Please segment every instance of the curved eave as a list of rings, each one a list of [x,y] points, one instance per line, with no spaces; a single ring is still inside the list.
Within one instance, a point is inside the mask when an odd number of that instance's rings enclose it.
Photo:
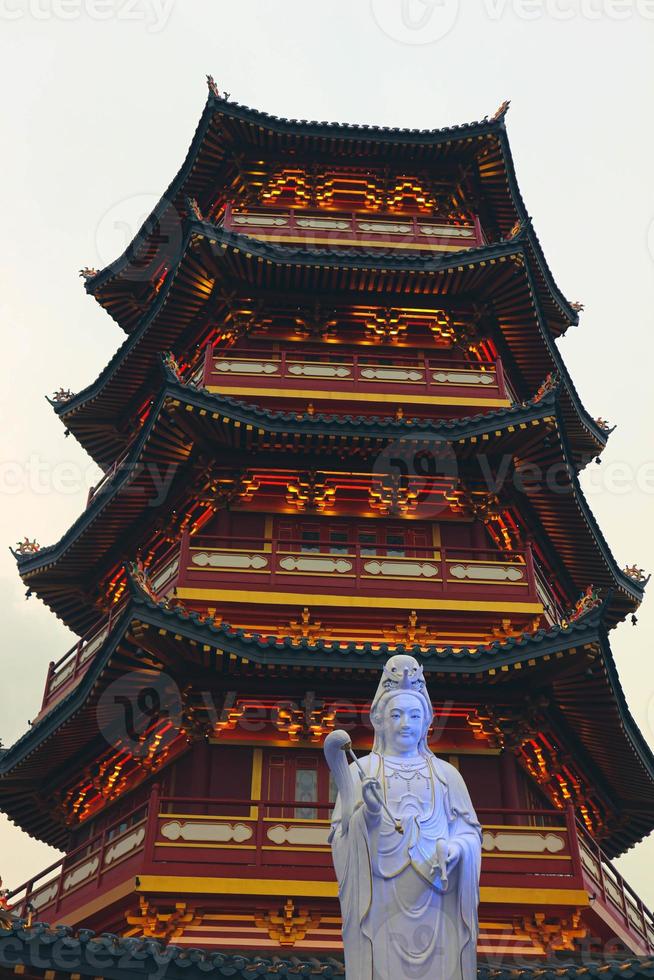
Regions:
[[[551,395],[537,403],[496,410],[464,418],[437,421],[405,418],[325,415],[314,415],[271,411],[231,398],[177,383],[168,370],[155,408],[136,441],[120,475],[113,480],[106,492],[98,495],[74,523],[57,544],[42,549],[33,555],[17,556],[19,571],[26,585],[33,587],[32,575],[56,565],[75,542],[96,523],[134,478],[138,463],[144,461],[144,450],[154,445],[157,427],[165,410],[183,403],[187,410],[199,413],[217,426],[228,422],[233,439],[226,441],[249,452],[255,439],[268,435],[297,435],[321,447],[332,439],[340,439],[342,446],[365,440],[369,454],[399,438],[418,441],[422,439],[452,442],[470,439],[511,425],[528,424],[552,411],[553,399]],[[179,460],[173,451],[169,457],[162,457],[163,448],[156,459],[165,464]],[[146,495],[133,493],[134,507],[144,505]],[[177,434],[180,446],[185,440],[182,432]]]
[[[341,959],[327,955],[288,955],[280,948],[281,955],[213,952],[201,949],[186,949],[147,938],[125,938],[108,932],[99,936],[87,929],[77,931],[63,926],[51,927],[43,922],[29,926],[21,922],[0,933],[0,967],[6,956],[7,968],[13,977],[15,964],[23,970],[37,969],[38,974],[53,975],[59,972],[63,951],[68,970],[75,970],[79,976],[96,976],[99,962],[106,964],[102,971],[105,977],[128,980],[165,975],[166,980],[201,980],[207,976],[214,980],[225,976],[237,980],[251,980],[255,977],[284,979],[302,977],[306,980],[345,980],[345,968]],[[654,957],[632,957],[628,959],[563,962],[560,953],[555,960],[498,966],[480,963],[477,970],[477,980],[610,980],[652,980],[654,976]]]
[[[159,268],[152,255],[160,251],[163,261],[165,251],[157,241],[153,250],[154,228],[162,239],[175,238],[170,229],[178,229],[185,209],[184,199],[189,195],[200,196],[215,177],[215,153],[213,168],[204,157],[209,155],[205,145],[212,125],[219,131],[212,136],[223,141],[222,157],[226,154],[226,146],[249,142],[259,150],[268,144],[279,152],[297,145],[326,147],[336,155],[364,148],[369,154],[373,149],[383,158],[393,148],[440,151],[444,147],[450,155],[453,145],[459,145],[469,153],[471,144],[485,144],[488,154],[479,165],[480,182],[490,201],[500,233],[506,236],[517,220],[529,228],[532,248],[539,270],[539,278],[554,304],[552,325],[556,336],[579,319],[556,284],[526,210],[518,185],[503,114],[495,119],[434,130],[404,129],[291,120],[277,117],[226,101],[210,94],[184,163],[153,211],[123,254],[109,265],[86,281],[86,290],[100,301],[119,279],[143,281],[133,273],[139,264]],[[129,331],[135,327],[134,317],[138,318],[138,301],[130,313],[129,302],[125,309],[107,307],[122,328]],[[140,289],[143,303],[141,315],[152,299],[147,289]]]
[[[81,682],[0,758],[0,805],[21,828],[57,846],[63,845],[65,831],[33,802],[34,790],[52,769],[51,740],[57,738],[57,767],[61,772],[94,737],[94,705],[109,682],[126,667],[121,648],[134,626],[138,637],[146,627],[160,643],[174,640],[182,666],[194,658],[206,665],[206,650],[222,656],[238,672],[251,663],[287,679],[289,669],[301,680],[315,684],[314,671],[337,670],[372,684],[386,658],[397,653],[410,653],[420,659],[428,673],[456,680],[467,687],[474,678],[491,674],[500,685],[519,678],[524,682],[524,668],[538,673],[537,687],[552,684],[558,706],[575,738],[585,747],[614,801],[622,801],[625,786],[637,784],[639,795],[626,801],[631,821],[614,833],[606,845],[615,855],[641,840],[654,826],[654,757],[631,715],[618,679],[603,622],[604,607],[597,608],[566,628],[556,627],[469,649],[429,647],[334,643],[244,634],[224,624],[216,626],[179,607],[167,609],[147,598],[132,582],[132,598]],[[559,670],[561,653],[577,653],[582,649],[601,652],[603,672],[596,677],[592,700],[582,697],[587,684],[585,661],[572,672]],[[597,736],[596,710],[603,711],[601,738]]]
[[[175,465],[177,486],[186,487],[186,468],[196,442],[223,445],[247,459],[254,450],[277,453],[280,436],[294,450],[331,456],[359,454],[365,462],[395,440],[448,442],[463,459],[475,454],[477,440],[482,439],[488,452],[502,452],[512,458],[523,453],[547,474],[547,466],[563,466],[567,481],[560,495],[542,480],[532,495],[523,494],[517,502],[518,509],[532,507],[547,541],[553,541],[553,568],[563,564],[567,589],[582,591],[590,583],[616,593],[612,608],[612,626],[634,610],[641,602],[644,588],[620,571],[583,496],[571,458],[557,389],[532,402],[462,419],[439,421],[274,412],[175,382],[168,372],[156,407],[135,444],[121,472],[92,503],[57,544],[18,559],[18,568],[24,583],[76,632],[90,628],[98,615],[92,600],[82,594],[82,583],[96,580],[115,563],[134,556],[126,551],[128,538],[133,549],[146,535],[144,516],[156,517],[155,509],[146,505],[160,494],[155,479],[162,466]],[[552,448],[546,448],[544,439],[532,427],[555,424],[558,435]]]
[[[225,231],[219,227],[195,220],[186,224],[179,259],[152,309],[92,385],[66,403],[56,406],[57,414],[101,466],[108,466],[122,450],[121,438],[113,422],[123,403],[121,384],[132,395],[152,372],[159,351],[173,346],[208,302],[216,302],[217,282],[238,283],[242,288],[303,289],[344,289],[346,275],[352,290],[366,289],[373,301],[394,287],[400,294],[455,298],[465,292],[490,299],[504,318],[505,343],[521,347],[518,356],[528,363],[527,380],[535,389],[548,367],[534,360],[533,346],[524,335],[524,318],[534,318],[552,370],[563,378],[567,423],[572,432],[576,465],[581,466],[605,447],[607,435],[586,413],[549,332],[530,265],[532,261],[528,232],[523,232],[513,240],[453,254],[437,256],[400,255],[393,251],[371,252],[356,249],[332,251],[280,246]],[[509,263],[517,263],[524,271],[521,285],[511,284],[499,271]],[[515,302],[522,311],[515,325]],[[374,286],[370,278],[371,272],[380,281]],[[215,285],[209,290],[212,275]]]

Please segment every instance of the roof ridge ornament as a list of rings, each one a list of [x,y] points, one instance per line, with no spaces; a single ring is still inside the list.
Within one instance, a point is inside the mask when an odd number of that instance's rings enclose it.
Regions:
[[[644,570],[634,564],[635,565],[629,566],[627,565],[623,570],[625,575],[626,575],[634,581],[640,583],[645,583],[649,581],[650,576],[646,574]]]
[[[207,84],[210,94],[216,98],[221,99],[224,101],[228,101],[231,93],[223,92],[221,96],[216,83],[212,75],[208,74],[206,77]]]
[[[574,606],[563,619],[561,624],[563,628],[567,628],[572,624],[577,622],[583,617],[595,609],[601,607],[603,603],[598,591],[593,585],[588,585],[586,589],[578,598]]]
[[[579,313],[583,312],[585,309],[585,304],[579,301],[575,301],[570,303],[570,307],[574,312]]]
[[[532,400],[532,403],[536,403],[540,401],[548,394],[557,390],[560,383],[560,378],[558,374],[553,372],[549,372],[544,380],[541,384]]]
[[[40,551],[40,546],[36,540],[37,539],[30,540],[27,536],[21,541],[17,542],[16,548],[12,549],[14,554],[22,556],[27,555],[34,554]]]
[[[504,100],[501,104],[495,113],[491,118],[492,122],[503,120],[506,115],[511,104],[511,100]]]
[[[80,268],[79,273],[80,277],[84,278],[86,282],[98,275],[100,270],[92,267],[85,267],[81,269]]]
[[[196,198],[188,196],[186,199],[186,210],[188,218],[195,218],[200,221],[206,221],[201,211],[200,207]]]

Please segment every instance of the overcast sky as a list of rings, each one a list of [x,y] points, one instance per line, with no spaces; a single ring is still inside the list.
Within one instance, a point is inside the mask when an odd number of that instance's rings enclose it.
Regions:
[[[0,247],[0,326],[4,336],[0,412],[3,434],[0,458],[0,540],[12,545],[25,534],[45,545],[55,542],[80,512],[98,472],[73,438],[69,439],[43,397],[61,386],[77,391],[92,382],[124,337],[114,323],[84,291],[77,271],[84,265],[103,267],[120,253],[183,161],[206,98],[205,74],[211,73],[234,100],[282,116],[415,127],[438,127],[491,115],[505,98],[513,100],[507,123],[522,192],[558,284],[569,298],[587,304],[580,326],[561,342],[561,350],[588,410],[618,424],[599,466],[591,465],[584,479],[590,501],[619,562],[654,568],[654,454],[652,448],[654,217],[652,106],[654,67],[654,0],[465,0],[355,0],[0,0],[0,57],[2,160]],[[9,746],[38,712],[47,665],[71,646],[74,638],[36,598],[26,601],[10,554],[0,554],[2,647],[0,738]],[[614,653],[631,710],[651,744],[654,740],[654,598],[639,612],[637,629],[626,623],[612,633]],[[0,874],[12,888],[54,860],[56,854],[0,819]],[[651,838],[619,861],[619,867],[649,906],[654,907],[654,842]]]

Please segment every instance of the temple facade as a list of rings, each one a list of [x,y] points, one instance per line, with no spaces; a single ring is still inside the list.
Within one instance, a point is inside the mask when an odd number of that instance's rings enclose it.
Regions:
[[[339,908],[328,838],[335,789],[321,751],[326,733],[345,727],[356,751],[370,750],[369,702],[381,666],[392,654],[409,652],[423,663],[436,714],[430,747],[462,772],[484,830],[478,955],[481,964],[519,964],[526,972],[552,960],[606,962],[654,955],[654,917],[611,862],[654,829],[654,758],[628,710],[610,650],[611,632],[639,608],[646,581],[641,569],[618,566],[582,492],[578,474],[602,453],[611,429],[584,408],[555,343],[581,314],[557,287],[519,193],[505,126],[506,103],[491,119],[441,130],[419,131],[288,120],[254,111],[223,98],[210,77],[208,98],[185,163],[127,251],[105,270],[83,269],[85,288],[125,332],[125,341],[95,382],[77,395],[62,389],[51,399],[56,416],[105,472],[79,518],[56,544],[42,547],[26,538],[15,550],[24,586],[81,638],[49,665],[40,712],[26,735],[0,754],[0,807],[20,829],[66,853],[60,862],[6,894],[0,926],[0,975],[133,977],[164,962],[168,977],[204,975],[252,976],[259,960],[276,974],[342,975]],[[58,942],[78,958],[69,968],[54,961]]]

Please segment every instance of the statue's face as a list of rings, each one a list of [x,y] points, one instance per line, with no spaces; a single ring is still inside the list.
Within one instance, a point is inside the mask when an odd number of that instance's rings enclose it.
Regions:
[[[386,751],[391,755],[406,755],[415,754],[422,735],[424,720],[422,707],[417,698],[410,693],[396,695],[391,701],[385,713],[384,724],[384,739]]]

